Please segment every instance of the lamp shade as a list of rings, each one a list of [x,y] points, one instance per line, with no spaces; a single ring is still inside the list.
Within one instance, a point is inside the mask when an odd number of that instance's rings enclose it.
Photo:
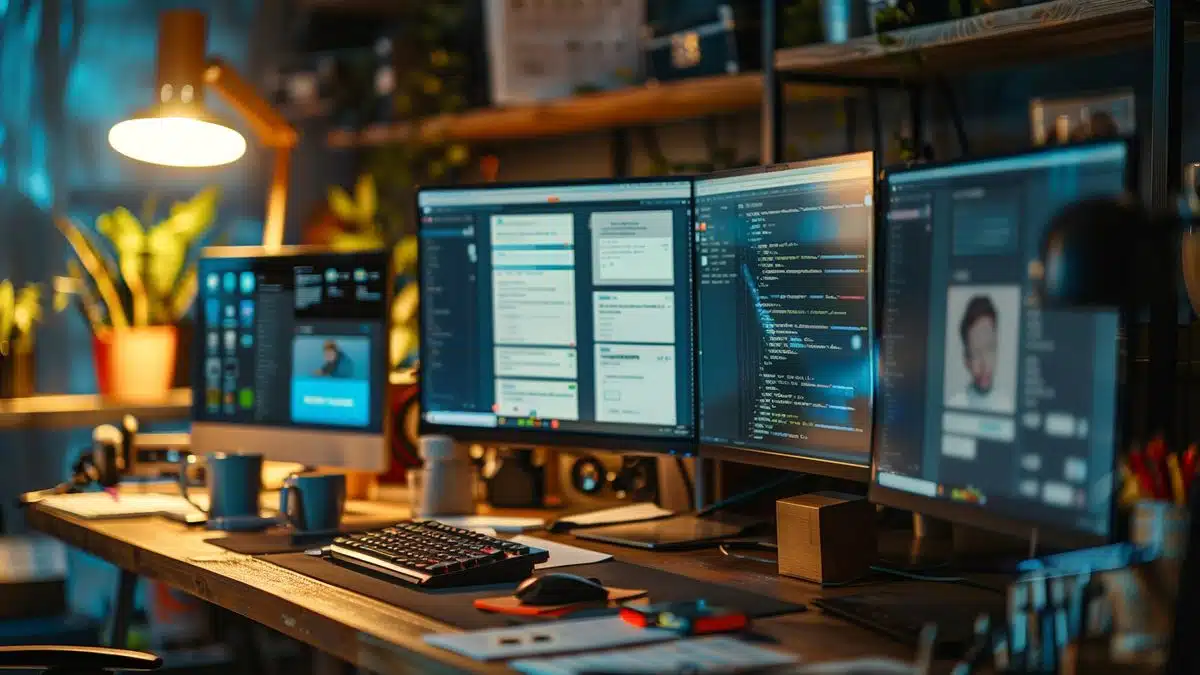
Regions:
[[[245,155],[246,142],[242,134],[209,112],[204,105],[204,85],[206,30],[204,13],[191,10],[174,10],[162,13],[160,21],[156,83],[156,102],[152,107],[114,125],[108,135],[110,145],[120,153],[137,160],[165,166],[194,167],[216,166],[230,163]]]

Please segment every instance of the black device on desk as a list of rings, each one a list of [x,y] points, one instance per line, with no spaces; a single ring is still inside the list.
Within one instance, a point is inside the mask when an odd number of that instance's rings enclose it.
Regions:
[[[549,552],[434,521],[415,522],[409,521],[386,528],[337,538],[327,550],[330,556],[340,563],[411,584],[429,588],[458,587],[520,581],[531,576],[535,565],[549,559]]]
[[[913,167],[886,175],[882,242],[880,362],[870,501],[919,512],[971,526],[1064,546],[1089,546],[1107,541],[1112,534],[1114,451],[1120,441],[1119,382],[1123,380],[1118,338],[1121,317],[1114,311],[1057,311],[1037,307],[1035,292],[1044,230],[1058,210],[1080,198],[1120,194],[1132,184],[1130,146],[1119,140],[1045,149],[1017,155]],[[895,636],[916,636],[926,615],[941,615],[943,625],[969,626],[978,608],[968,605],[929,607],[930,600],[915,593],[888,609],[868,596],[824,600],[815,604]]]

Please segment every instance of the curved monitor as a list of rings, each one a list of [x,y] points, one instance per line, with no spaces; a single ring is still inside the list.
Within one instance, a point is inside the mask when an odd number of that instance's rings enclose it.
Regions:
[[[423,189],[418,192],[421,307],[421,427],[461,438],[513,443],[689,451],[694,445],[692,266],[689,238],[692,189],[690,178],[592,182],[564,182]]]
[[[269,460],[379,472],[387,469],[385,396],[389,366],[387,358],[391,276],[389,272],[390,255],[384,252],[334,253],[297,247],[266,255],[260,247],[206,248],[197,268],[199,285],[193,353],[193,419],[191,438],[193,452],[224,451],[259,452]]]
[[[1130,148],[1123,140],[1057,147],[1010,156],[914,167],[889,173],[884,186],[886,220],[882,232],[881,334],[874,464],[870,494],[872,501],[1020,536],[1031,535],[1085,545],[1110,537],[1115,450],[1119,441],[1119,317],[1116,311],[1060,311],[1039,308],[1034,285],[1045,228],[1057,210],[1080,198],[1121,194],[1132,184]]]
[[[869,152],[724,173],[697,179],[695,233],[697,260],[699,410],[701,454],[735,461],[866,481],[869,464],[872,390],[872,332],[873,156]]]

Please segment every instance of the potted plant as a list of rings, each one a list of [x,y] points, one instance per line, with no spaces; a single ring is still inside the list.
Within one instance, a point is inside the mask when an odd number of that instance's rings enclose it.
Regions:
[[[35,284],[29,284],[17,290],[10,280],[0,281],[0,399],[33,395],[35,387],[34,366],[34,340],[35,326],[42,319],[41,288]]]
[[[207,188],[189,200],[172,205],[166,218],[152,226],[142,226],[155,218],[154,199],[148,199],[141,220],[123,206],[101,215],[96,222],[96,229],[103,237],[64,218],[54,220],[78,258],[69,263],[67,276],[56,283],[55,308],[60,312],[74,298],[93,330],[94,361],[100,394],[126,400],[160,400],[171,387],[174,375],[178,337],[177,323],[188,313],[197,292],[195,250],[213,224],[220,195],[219,188]]]

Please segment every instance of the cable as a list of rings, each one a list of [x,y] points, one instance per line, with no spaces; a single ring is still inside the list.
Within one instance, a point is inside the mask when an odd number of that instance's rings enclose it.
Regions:
[[[676,454],[675,460],[682,482],[683,482],[687,497],[688,510],[692,511],[696,510],[694,484],[690,475],[683,457]]]
[[[806,476],[806,474],[790,474],[766,484],[732,496],[701,509],[694,514],[698,517],[702,517],[736,504],[743,502],[798,479]]]
[[[967,578],[952,576],[935,576],[927,575],[878,566],[871,566],[869,570],[882,574],[891,575],[910,580],[940,583],[954,583],[967,582]]]
[[[775,565],[778,561],[775,559],[771,559],[755,556],[737,554],[730,551],[733,544],[720,544],[717,549],[725,556],[732,558],[745,560],[767,564]]]

